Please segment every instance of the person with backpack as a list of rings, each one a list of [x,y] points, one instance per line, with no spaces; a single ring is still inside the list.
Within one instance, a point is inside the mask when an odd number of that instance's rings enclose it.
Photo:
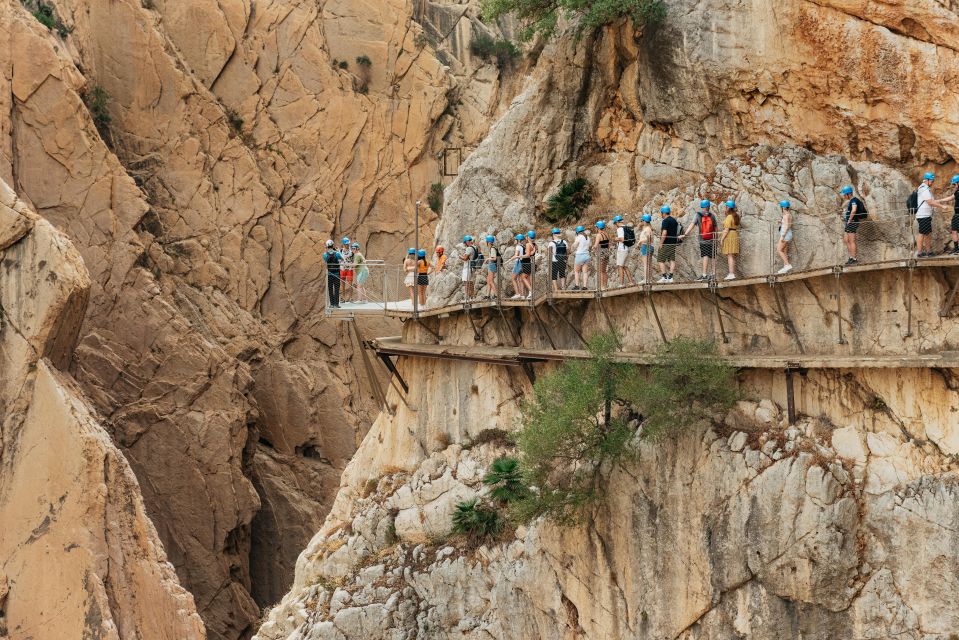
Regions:
[[[524,282],[522,278],[523,268],[523,260],[525,253],[525,236],[522,234],[517,234],[514,239],[516,243],[514,253],[508,261],[513,263],[511,273],[511,277],[514,289],[514,294],[511,299],[522,299],[525,295]]]
[[[734,200],[731,199],[725,202],[726,210],[726,216],[724,220],[722,233],[720,239],[720,245],[721,251],[727,258],[728,273],[723,280],[732,280],[736,279],[736,264],[737,258],[740,252],[740,246],[739,229],[741,220]]]
[[[781,211],[781,217],[778,230],[779,235],[776,247],[776,251],[783,261],[784,265],[777,273],[781,275],[787,273],[793,269],[788,254],[789,246],[793,239],[793,215],[791,211],[791,203],[787,200],[782,200],[779,204]]]
[[[953,194],[944,198],[936,200],[936,204],[943,208],[948,209],[948,203],[952,201],[954,209],[950,224],[951,239],[953,246],[951,251],[948,250],[948,243],[946,251],[951,255],[959,255],[959,174],[952,176],[950,184],[954,189]]]
[[[616,228],[617,245],[616,260],[616,264],[619,274],[620,286],[626,286],[626,279],[635,287],[636,283],[632,273],[626,266],[630,248],[635,245],[636,239],[635,233],[631,225],[624,222],[623,216],[618,215],[613,218],[613,222]]]
[[[473,280],[473,270],[478,267],[477,262],[481,257],[476,247],[472,236],[466,235],[463,240],[465,247],[464,253],[461,257],[463,264],[461,279],[465,289],[466,302],[471,301],[475,296],[475,286]]]
[[[935,179],[935,174],[931,172],[926,172],[921,183],[907,201],[908,208],[914,212],[918,228],[917,257],[921,258],[934,256],[932,249],[932,217],[934,208],[944,208],[935,199],[930,189]]]
[[[483,298],[489,300],[498,298],[498,290],[496,284],[496,277],[500,257],[498,249],[495,244],[496,240],[493,235],[487,235],[485,239],[488,254],[485,259],[485,265],[488,294]]]
[[[608,274],[607,272],[608,268],[610,243],[610,238],[609,234],[606,230],[606,222],[601,220],[595,223],[597,233],[593,245],[597,252],[598,258],[598,285],[601,290],[607,289]]]
[[[524,249],[524,255],[522,260],[523,268],[521,275],[527,292],[527,298],[531,299],[533,290],[532,279],[533,262],[538,249],[535,242],[536,234],[534,230],[529,230],[526,234],[526,243]]]
[[[417,264],[416,257],[416,248],[409,248],[406,259],[403,264],[404,274],[404,284],[407,288],[410,296],[411,304],[411,308],[414,304],[415,298],[416,274],[416,268]]]
[[[562,238],[562,231],[558,228],[552,228],[552,238],[548,245],[550,260],[550,277],[552,285],[554,291],[559,291],[565,289],[568,263],[568,248],[566,240]]]
[[[341,280],[344,284],[341,293],[343,302],[350,302],[352,295],[352,291],[354,276],[353,253],[351,249],[351,243],[350,238],[344,237],[341,241],[343,248],[341,252],[343,259],[341,267]]]
[[[710,208],[712,203],[705,199],[700,202],[700,210],[696,215],[693,226],[699,229],[699,251],[702,262],[702,275],[698,277],[696,281],[708,281],[710,277],[710,260],[714,259],[715,245],[715,239],[718,226],[716,218],[711,212]],[[683,234],[683,239],[692,232],[692,227]]]
[[[840,191],[841,197],[847,202],[843,213],[844,231],[843,239],[848,253],[848,258],[845,265],[853,265],[858,263],[857,252],[857,232],[862,222],[867,219],[867,211],[862,200],[854,195],[854,188],[850,185],[846,185]]]
[[[329,307],[333,309],[340,308],[341,267],[344,257],[340,252],[335,250],[334,244],[333,240],[326,240],[326,250],[322,255],[327,271],[327,287]]]
[[[590,243],[584,226],[580,225],[575,228],[576,235],[573,246],[574,252],[574,285],[571,290],[586,290],[588,286],[589,267],[590,257]]]
[[[642,225],[639,237],[639,243],[641,260],[643,264],[643,279],[639,284],[644,285],[651,282],[651,264],[654,247],[654,234],[651,223],[653,217],[649,214],[644,214],[641,219]]]
[[[417,276],[416,280],[419,302],[419,308],[422,309],[426,306],[426,294],[429,283],[429,275],[431,272],[431,266],[427,258],[427,254],[425,250],[419,250],[417,253]]]
[[[671,215],[671,208],[667,205],[663,205],[660,210],[663,219],[661,224],[660,243],[657,258],[661,275],[659,282],[664,283],[672,282],[676,264],[676,247],[681,242],[682,232],[682,225]]]
[[[369,271],[364,254],[360,252],[360,244],[354,241],[351,246],[355,271],[355,286],[357,295],[355,302],[367,302],[367,296],[365,288],[365,284],[369,277]]]

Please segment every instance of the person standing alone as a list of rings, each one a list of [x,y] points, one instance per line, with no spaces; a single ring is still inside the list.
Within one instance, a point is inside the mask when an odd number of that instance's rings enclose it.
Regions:
[[[848,254],[846,265],[852,265],[858,263],[857,233],[861,222],[866,219],[867,213],[865,206],[861,199],[854,195],[854,188],[850,185],[846,185],[840,191],[841,197],[847,201],[843,216],[844,226],[844,241]]]

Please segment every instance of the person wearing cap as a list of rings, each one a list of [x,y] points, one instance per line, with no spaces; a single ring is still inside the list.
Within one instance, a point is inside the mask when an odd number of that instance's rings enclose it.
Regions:
[[[343,259],[343,255],[335,249],[333,240],[326,240],[326,249],[322,256],[327,269],[327,283],[328,301],[329,307],[335,309],[340,308],[341,266]]]
[[[419,308],[422,309],[426,306],[426,293],[429,282],[429,275],[431,272],[431,266],[427,258],[427,251],[420,249],[417,253],[417,273],[416,280],[419,302]]]
[[[600,220],[596,222],[595,226],[597,230],[596,236],[593,243],[593,248],[597,251],[598,259],[598,286],[602,289],[606,289],[608,277],[607,273],[610,244],[610,238],[605,221]]]
[[[488,292],[484,299],[490,300],[498,298],[498,290],[496,284],[496,277],[500,256],[494,235],[487,235],[484,239],[487,245],[487,254],[484,261],[484,265],[486,272],[487,288]]]
[[[522,262],[523,267],[521,276],[523,280],[527,294],[527,298],[531,299],[533,287],[532,284],[532,276],[533,262],[538,249],[535,242],[536,234],[534,230],[530,230],[525,234],[526,240]]]
[[[364,254],[360,252],[361,247],[358,242],[352,242],[351,247],[355,272],[355,286],[357,295],[354,301],[359,302],[367,302],[367,296],[365,288],[365,284],[369,277],[369,271]]]
[[[658,282],[663,283],[672,282],[676,263],[675,257],[676,253],[676,247],[679,242],[679,222],[671,215],[671,207],[665,205],[659,210],[663,219],[661,224],[660,243],[657,259],[661,276]]]
[[[950,255],[959,255],[959,174],[952,176],[950,183],[954,190],[950,196],[935,201],[940,207],[947,208],[947,205],[951,200],[953,204],[953,215],[951,219],[950,229],[953,248],[949,251]]]
[[[633,275],[626,266],[630,247],[626,244],[627,240],[627,226],[622,215],[617,215],[613,218],[613,222],[616,228],[617,247],[616,256],[616,264],[620,282],[620,286],[626,286],[627,278],[632,285],[636,285]],[[631,234],[631,238],[635,241],[635,236]]]
[[[736,263],[740,250],[740,246],[739,229],[741,220],[734,200],[730,199],[725,202],[726,210],[726,214],[723,225],[723,231],[720,238],[720,244],[721,252],[726,256],[727,260],[728,272],[724,279],[733,281],[736,277]]]
[[[514,291],[513,299],[520,299],[525,297],[525,292],[524,281],[522,277],[523,267],[523,260],[525,253],[525,243],[526,237],[522,234],[516,234],[514,238],[515,242],[514,253],[509,260],[512,264],[511,275]]]
[[[574,285],[571,290],[586,290],[588,285],[590,254],[590,244],[585,227],[580,225],[575,228],[576,235],[573,246],[574,252]]]
[[[935,179],[935,174],[931,172],[926,172],[921,183],[916,190],[918,206],[915,215],[918,228],[917,257],[932,257],[934,254],[932,250],[932,217],[934,208],[942,208],[932,194],[931,187]]]
[[[477,256],[477,250],[474,244],[472,236],[466,235],[463,240],[465,247],[464,253],[461,257],[463,264],[461,279],[465,287],[466,302],[471,301],[475,295],[475,289],[473,281],[473,263]]]
[[[854,188],[850,185],[845,185],[840,191],[840,196],[847,202],[843,214],[844,230],[843,240],[848,252],[848,258],[845,265],[852,265],[857,263],[857,233],[860,225],[866,218],[867,212],[861,199],[854,195]]]
[[[352,290],[354,278],[353,251],[352,253],[350,238],[344,236],[341,241],[343,248],[340,250],[343,257],[343,263],[341,267],[341,279],[344,283],[341,295],[343,302],[350,302],[352,295]]]
[[[417,264],[415,248],[409,248],[403,264],[404,274],[404,284],[408,289],[412,306],[414,304],[416,280],[416,268]]]
[[[562,236],[562,231],[558,228],[553,228],[551,232],[551,239],[548,245],[548,249],[550,260],[550,277],[552,285],[554,291],[559,291],[565,289],[568,264],[568,248],[566,240]]]
[[[716,218],[711,212],[710,208],[712,203],[705,199],[700,201],[700,209],[692,226],[698,228],[699,242],[699,250],[702,261],[702,275],[698,276],[697,281],[707,281],[710,277],[710,260],[714,258],[716,230],[718,226]],[[692,227],[679,237],[683,239],[692,232]]]
[[[651,263],[654,247],[654,234],[651,223],[653,215],[645,214],[641,217],[642,227],[638,239],[639,248],[642,264],[643,262],[643,279],[639,284],[645,285],[651,281]]]
[[[437,274],[444,270],[446,265],[447,257],[445,253],[445,248],[442,246],[437,246],[435,250],[436,259],[433,272]]]
[[[793,269],[788,254],[789,246],[793,239],[793,215],[791,211],[791,203],[787,200],[783,200],[778,203],[781,210],[781,217],[778,230],[779,235],[776,247],[777,252],[784,262],[784,266],[778,270],[777,274],[785,274]]]

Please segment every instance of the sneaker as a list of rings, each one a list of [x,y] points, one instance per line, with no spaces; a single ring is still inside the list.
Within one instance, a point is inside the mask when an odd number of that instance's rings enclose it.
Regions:
[[[849,265],[853,265],[858,263],[858,259],[850,257],[846,262],[847,267]]]
[[[951,250],[950,255],[959,255],[959,246],[952,251]]]
[[[698,282],[706,281],[708,280],[708,276],[704,274],[704,275],[699,276],[696,280]]]
[[[730,273],[723,279],[727,281],[734,280],[735,280],[737,276],[736,275],[735,273]]]
[[[647,282],[644,278],[637,283],[637,286],[643,286],[647,284]]]
[[[662,283],[666,283],[670,281],[670,278],[666,275],[664,275],[659,278],[657,282]]]
[[[532,298],[532,294],[531,292],[525,296],[527,300],[531,300]]]
[[[781,275],[781,274],[785,274],[789,272],[793,269],[792,265],[788,264],[783,266],[777,273]]]
[[[674,276],[674,275],[670,273],[670,274],[667,275],[668,281],[669,282],[673,282]]]

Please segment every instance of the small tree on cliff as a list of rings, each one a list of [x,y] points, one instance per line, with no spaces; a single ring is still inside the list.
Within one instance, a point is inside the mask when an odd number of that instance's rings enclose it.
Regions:
[[[561,524],[576,524],[588,509],[605,498],[606,479],[610,471],[633,456],[632,442],[637,421],[643,424],[642,435],[660,438],[727,409],[736,398],[735,370],[720,360],[714,344],[680,338],[661,350],[646,375],[637,365],[617,362],[615,356],[620,344],[614,333],[593,336],[588,345],[591,357],[587,360],[567,362],[553,372],[538,379],[533,390],[533,396],[523,407],[524,427],[517,437],[523,478],[531,490],[512,504],[515,516],[523,522],[542,515]]]
[[[482,6],[484,19],[492,21],[506,14],[512,14],[524,25],[520,36],[527,41],[538,33],[548,38],[554,36],[561,16],[574,25],[574,32],[578,35],[622,18],[630,18],[637,27],[659,24],[665,19],[667,9],[664,0],[482,0]]]

